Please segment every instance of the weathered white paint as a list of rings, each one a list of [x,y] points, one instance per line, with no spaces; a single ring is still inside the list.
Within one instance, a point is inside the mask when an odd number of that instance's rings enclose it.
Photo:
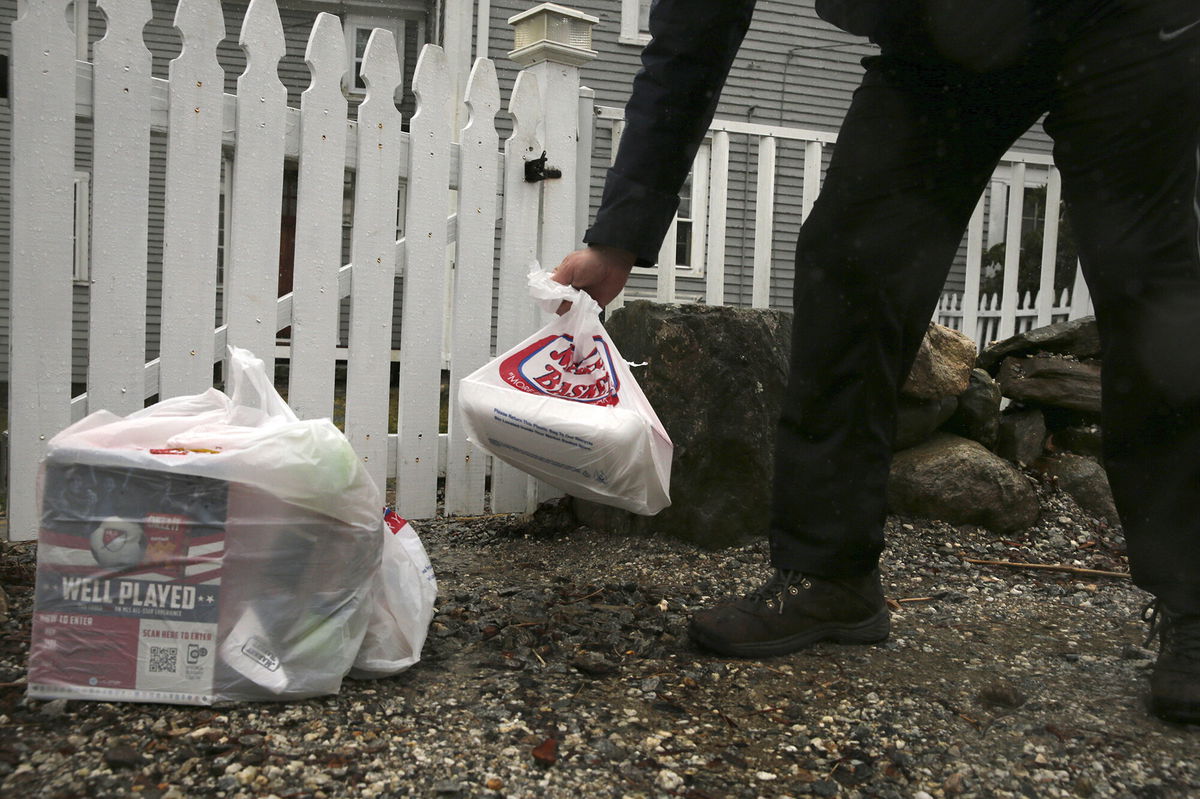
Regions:
[[[338,17],[324,12],[317,17],[304,56],[312,75],[310,86],[301,95],[301,149],[298,174],[288,403],[300,418],[319,418],[332,416],[336,353],[339,331],[339,300],[336,280],[341,263],[342,211],[347,104],[341,85],[348,68],[345,41]]]
[[[428,44],[421,55],[412,81],[418,109],[410,121],[410,160],[407,193],[407,212],[399,396],[397,500],[410,518],[429,518],[437,513],[437,466],[443,330],[442,317],[446,287],[446,251],[445,222],[447,203],[446,188],[449,180],[452,109],[451,85],[444,50]]]
[[[1015,332],[1015,326],[1021,229],[1024,204],[1024,197],[1026,164],[1018,161],[1012,167],[1008,209],[1001,317],[997,338],[1002,339],[1009,337]]]
[[[770,282],[772,262],[772,244],[774,219],[776,140],[770,136],[759,139],[756,192],[752,308],[768,308],[770,303]]]
[[[500,91],[493,62],[482,59],[476,61],[466,88],[468,123],[460,135],[460,171],[457,214],[457,239],[452,301],[448,430],[449,435],[445,485],[445,512],[449,515],[478,514],[483,512],[486,458],[483,452],[467,441],[457,397],[459,380],[485,364],[490,356],[489,337],[480,333],[490,328],[496,227],[497,193],[499,174],[495,157],[500,142],[495,127],[495,117],[500,108]]]
[[[358,108],[358,170],[356,174],[354,224],[351,247],[352,280],[346,395],[346,434],[381,491],[386,487],[389,459],[390,356],[394,286],[397,267],[396,220],[401,157],[401,116],[392,99],[402,77],[394,38],[390,31],[375,30],[369,39],[362,65],[362,74],[367,87],[366,99]]]
[[[92,185],[96,201],[92,216],[90,313],[88,377],[91,411],[103,409],[122,415],[143,408],[144,382],[149,181],[150,85],[151,56],[142,39],[142,29],[151,18],[150,0],[99,0],[107,20],[105,36],[93,46],[95,114],[93,132],[94,159]],[[111,197],[120,197],[122,202],[104,202]]]
[[[805,146],[805,162],[803,176],[802,201],[802,218],[807,219],[818,196],[822,185],[823,169],[822,163],[823,153],[823,144],[819,141],[810,141]]]
[[[544,61],[526,69],[537,78],[542,95],[543,111],[543,142],[548,159],[547,166],[557,168],[565,175],[575,175],[577,168],[577,151],[579,72],[578,67],[568,64]],[[551,179],[543,182],[543,198],[540,258],[544,268],[551,269],[578,246],[583,232],[577,230],[575,185],[571,180]]]
[[[708,216],[709,227],[708,248],[706,255],[706,303],[712,305],[724,305],[725,255],[729,168],[729,134],[725,131],[717,131],[713,134],[709,193]]]
[[[542,150],[542,143],[537,131],[540,126],[542,105],[537,78],[527,71],[522,71],[515,80],[508,108],[513,124],[512,134],[504,143],[505,158],[502,243],[497,288],[496,353],[506,352],[537,329],[538,319],[535,307],[530,301],[526,284],[526,274],[537,259],[540,186],[524,181],[524,162],[538,157]],[[492,482],[492,512],[521,512],[533,509],[534,495],[533,480],[513,467],[493,459]]]
[[[247,51],[247,67],[237,81],[236,128],[231,226],[225,278],[226,288],[225,318],[230,344],[248,349],[264,361],[268,374],[273,373],[274,353],[280,226],[279,209],[282,193],[287,91],[277,75],[277,64],[284,54],[285,42],[280,19],[274,0],[250,0],[238,43]]]
[[[198,393],[211,385],[214,359],[213,330],[215,315],[220,196],[224,72],[217,59],[217,45],[225,36],[224,18],[218,0],[179,3],[174,21],[183,38],[182,51],[169,67],[168,146],[165,185],[161,312],[159,389],[163,397]]]
[[[678,215],[671,222],[658,254],[656,300],[662,303],[669,303],[674,301],[676,283],[675,279],[677,255],[678,231]]]
[[[980,289],[982,252],[984,209],[984,198],[980,197],[969,221],[967,235],[967,263],[976,267],[968,267],[965,274],[962,310],[962,331],[975,331],[978,317],[978,302]]]
[[[1052,302],[1057,263],[1057,250],[1059,231],[1059,217],[1058,210],[1061,202],[1062,186],[1060,172],[1055,168],[1050,170],[1047,182],[1047,192],[1045,210],[1045,225],[1043,233],[1043,245],[1041,255],[1041,271],[1038,295],[1040,299],[1038,307],[1037,326],[1044,326],[1051,323]]]
[[[9,536],[19,541],[35,538],[38,530],[37,469],[48,439],[68,424],[70,417],[74,150],[74,69],[75,39],[66,23],[67,0],[25,3],[12,27],[12,250],[10,295],[9,428],[10,461],[8,495]]]

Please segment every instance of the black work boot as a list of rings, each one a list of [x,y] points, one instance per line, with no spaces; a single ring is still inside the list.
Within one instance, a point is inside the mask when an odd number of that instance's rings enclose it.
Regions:
[[[1153,713],[1163,719],[1181,723],[1200,724],[1200,615],[1174,614],[1156,599],[1146,607],[1143,616],[1151,623],[1151,631],[1146,641],[1147,646],[1156,634],[1159,639],[1159,655],[1150,678],[1150,705]]]
[[[864,644],[885,641],[889,635],[890,621],[880,583],[878,569],[863,577],[831,579],[808,576],[796,571],[777,569],[764,585],[742,599],[697,612],[690,622],[690,636],[699,644],[720,654],[753,657],[787,654],[821,641]]]

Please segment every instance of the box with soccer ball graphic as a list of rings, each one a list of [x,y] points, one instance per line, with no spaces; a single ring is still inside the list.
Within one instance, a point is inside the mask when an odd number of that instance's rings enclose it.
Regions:
[[[29,681],[31,695],[103,699],[155,700],[206,703],[212,700],[229,491],[227,482],[146,470],[51,462],[44,472],[38,574]]]

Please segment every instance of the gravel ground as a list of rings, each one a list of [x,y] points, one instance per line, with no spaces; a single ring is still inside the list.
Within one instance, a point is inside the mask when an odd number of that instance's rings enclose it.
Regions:
[[[1124,797],[1200,796],[1200,734],[1152,719],[1145,710],[1146,678],[1153,661],[1138,614],[1147,597],[1121,578],[969,563],[968,558],[1126,571],[1121,532],[1085,515],[1063,494],[1041,484],[1042,521],[1024,534],[1004,539],[977,528],[891,517],[883,580],[893,611],[893,638],[879,647],[821,645],[791,656],[762,661],[720,658],[696,650],[685,637],[690,611],[753,587],[765,574],[765,542],[710,553],[671,540],[623,538],[579,527],[551,506],[533,516],[428,521],[418,525],[441,581],[438,611],[420,664],[394,679],[346,683],[338,696],[284,704],[242,704],[212,708],[25,700],[23,678],[29,635],[33,545],[4,545],[0,572],[10,607],[0,629],[0,791],[3,797],[553,797]]]

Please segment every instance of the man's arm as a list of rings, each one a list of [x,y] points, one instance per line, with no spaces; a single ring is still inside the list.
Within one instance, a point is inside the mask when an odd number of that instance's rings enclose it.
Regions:
[[[652,266],[679,204],[678,194],[714,114],[720,93],[751,19],[755,0],[657,0],[652,7],[650,19],[651,41],[642,52],[642,68],[635,78],[625,114],[625,128],[614,164],[608,173],[601,203],[594,222],[583,238],[591,247],[568,256],[554,273],[557,280],[588,290],[603,306],[620,292],[633,265]]]

